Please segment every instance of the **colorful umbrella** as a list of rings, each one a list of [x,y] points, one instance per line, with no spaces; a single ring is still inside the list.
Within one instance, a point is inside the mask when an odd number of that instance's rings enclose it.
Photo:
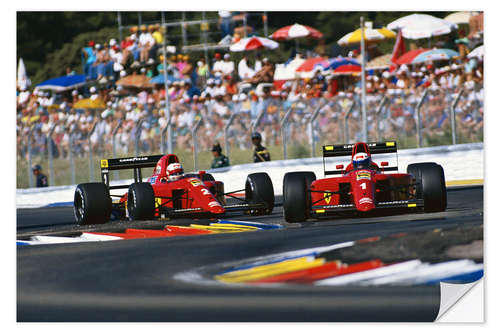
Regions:
[[[484,45],[482,45],[476,48],[467,55],[468,58],[475,58],[473,57],[483,58],[484,56]]]
[[[99,99],[100,98],[95,99],[87,98],[88,99],[83,99],[76,102],[73,106],[73,108],[78,109],[102,109],[106,108],[106,105],[103,100]]]
[[[325,71],[330,70],[335,70],[339,67],[345,65],[352,65],[361,66],[357,60],[350,58],[336,57],[338,58],[334,58],[315,64],[313,70],[315,71],[318,69]]]
[[[17,78],[17,86],[21,88],[26,88],[31,85],[31,81],[28,76],[26,70],[22,57],[19,60]]]
[[[86,81],[85,75],[72,75],[68,76],[64,76],[47,80],[37,85],[37,88],[42,89],[50,90],[60,92],[68,90],[77,88],[81,86],[85,85]]]
[[[152,87],[152,85],[149,78],[148,77],[144,75],[139,75],[133,74],[124,77],[116,82],[116,86],[117,85],[140,88],[147,88]]]
[[[383,69],[388,68],[391,66],[391,62],[392,54],[388,54],[382,55],[375,58],[374,58],[367,63],[367,69]]]
[[[425,49],[419,48],[421,49],[417,49],[409,51],[397,59],[396,58],[395,64],[397,65],[410,64],[414,59],[414,58],[423,53],[429,51],[429,49]]]
[[[368,28],[363,29],[365,34],[364,40],[368,42],[379,41],[391,38],[395,38],[396,34],[392,31],[386,28],[376,29]],[[338,45],[344,46],[352,44],[357,44],[361,42],[361,28],[347,34],[338,41]]]
[[[320,63],[325,61],[325,58],[319,57],[315,57],[317,58],[312,58],[308,59],[303,63],[295,70],[298,72],[308,72],[313,70],[315,66],[316,65]]]
[[[426,14],[412,14],[396,20],[387,25],[387,28],[393,30],[401,29],[404,38],[413,39],[419,39],[442,35],[450,33],[453,29],[457,29],[457,24]]]
[[[150,80],[150,83],[155,84],[164,84],[164,74],[162,73],[154,77]],[[169,75],[167,77],[167,81],[173,82],[180,81],[180,79],[173,77],[175,76]]]
[[[361,65],[349,64],[345,64],[347,65],[342,65],[336,68],[333,72],[333,73],[338,74],[357,73],[361,72],[362,68],[361,69]]]
[[[243,38],[236,43],[230,46],[230,51],[235,52],[249,51],[253,50],[268,49],[275,49],[279,47],[278,43],[272,40],[265,38],[255,36],[253,37]]]
[[[417,56],[413,59],[411,63],[413,64],[431,61],[449,60],[453,58],[454,57],[458,57],[459,53],[453,50],[449,49],[434,49],[422,53]]]
[[[275,40],[288,40],[298,38],[312,38],[319,39],[323,37],[323,34],[319,31],[313,28],[308,26],[302,25],[296,23],[292,25],[281,28],[274,32],[270,37]]]

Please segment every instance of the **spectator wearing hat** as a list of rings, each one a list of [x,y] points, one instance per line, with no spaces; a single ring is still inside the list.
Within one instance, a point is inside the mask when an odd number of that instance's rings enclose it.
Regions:
[[[41,166],[37,164],[38,165],[36,165],[32,167],[32,171],[36,178],[36,187],[48,187],[48,181],[47,176],[42,173],[41,170],[42,170]]]
[[[94,78],[93,74],[94,74],[92,70],[94,64],[96,60],[96,51],[94,50],[95,42],[92,40],[89,42],[87,47],[82,48],[82,52],[85,58],[84,73],[86,77],[87,80],[92,80],[96,78],[98,74],[96,74]]]
[[[218,168],[227,167],[230,165],[229,160],[223,153],[222,155],[222,150],[220,145],[221,144],[218,143],[214,144],[211,150],[214,157],[214,158],[211,164],[211,168],[213,169]]]
[[[217,77],[219,77],[223,75],[222,72],[222,67],[224,63],[224,62],[221,57],[220,53],[216,53],[214,57],[215,58],[213,63],[212,74]]]
[[[262,143],[262,138],[260,133],[258,132],[254,132],[251,137],[252,141],[252,143],[255,147],[253,153],[254,163],[258,163],[262,162],[269,161],[271,160],[269,151],[268,151],[266,147],[262,146],[261,141]]]
[[[224,60],[221,66],[221,68],[222,76],[233,75],[235,69],[235,65],[233,61],[230,58],[230,56],[227,52],[224,56]]]

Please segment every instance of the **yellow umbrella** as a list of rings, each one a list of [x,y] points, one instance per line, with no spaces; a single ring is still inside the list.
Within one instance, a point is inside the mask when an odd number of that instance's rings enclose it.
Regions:
[[[396,37],[396,34],[392,31],[386,28],[376,29],[369,28],[365,28],[365,41],[369,42],[378,41],[394,38]],[[347,34],[338,41],[338,45],[344,46],[352,44],[356,44],[361,42],[361,28]]]
[[[94,99],[86,98],[88,99],[84,99],[80,100],[73,105],[73,108],[78,109],[102,109],[106,108],[106,106],[103,100],[98,98],[99,99]]]

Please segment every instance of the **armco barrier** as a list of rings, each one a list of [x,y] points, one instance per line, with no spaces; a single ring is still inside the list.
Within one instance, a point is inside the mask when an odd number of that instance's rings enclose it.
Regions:
[[[483,179],[483,143],[475,143],[473,144],[462,144],[451,146],[443,146],[414,149],[407,149],[398,151],[398,164],[400,172],[406,172],[407,164],[422,162],[436,162],[444,167],[446,181]],[[216,179],[225,182],[225,191],[231,191],[243,189],[247,174],[255,172],[267,172],[271,177],[276,195],[282,195],[282,182],[284,174],[291,171],[314,171],[318,178],[323,177],[323,157],[288,160],[282,160],[253,164],[244,164],[206,171],[214,174]],[[18,208],[40,207],[59,202],[69,202],[73,200],[75,185],[68,186],[56,186],[44,188],[17,189],[16,196],[16,204]],[[342,159],[331,160],[335,163],[348,163],[349,157]],[[122,180],[111,183],[118,185],[130,183],[132,180]]]

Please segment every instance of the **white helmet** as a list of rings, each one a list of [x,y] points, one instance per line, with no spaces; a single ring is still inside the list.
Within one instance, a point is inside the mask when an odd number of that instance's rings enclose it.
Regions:
[[[370,166],[371,162],[370,156],[367,153],[363,152],[359,152],[353,156],[352,162],[354,169],[358,169],[367,168]]]
[[[168,180],[171,181],[175,181],[180,179],[184,174],[184,172],[181,164],[179,163],[170,163],[167,168],[167,172]]]

